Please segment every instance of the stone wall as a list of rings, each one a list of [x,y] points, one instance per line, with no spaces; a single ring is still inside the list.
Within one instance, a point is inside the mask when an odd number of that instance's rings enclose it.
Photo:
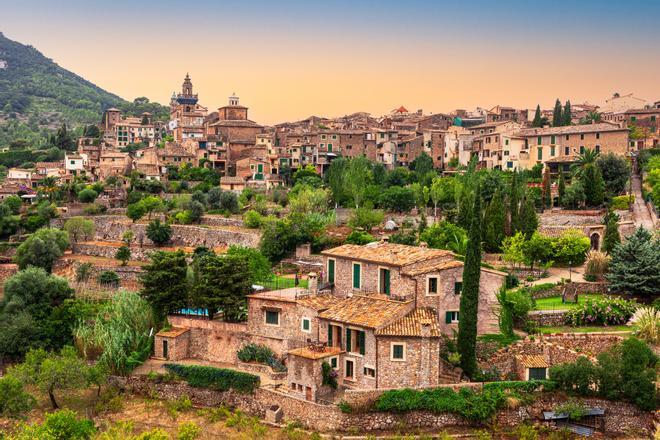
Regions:
[[[571,296],[575,294],[598,293],[607,293],[608,286],[608,282],[571,282],[565,284],[562,293],[566,294]]]
[[[532,311],[528,313],[528,319],[534,322],[538,326],[559,326],[565,323],[566,310],[540,310],[538,311]]]
[[[190,328],[190,341],[188,349],[187,357],[197,359],[215,362],[237,363],[236,353],[247,340],[247,325],[242,323],[230,323],[203,318],[178,315],[168,315],[168,321],[173,327]]]
[[[104,243],[92,242],[81,242],[77,243],[72,243],[71,248],[74,254],[94,256],[114,259],[118,249],[124,243],[116,242],[108,242]],[[144,247],[134,246],[130,246],[131,254],[130,261],[149,261],[151,253],[160,249],[153,246]]]
[[[9,263],[10,264],[0,264],[0,298],[4,297],[3,296],[4,284],[7,279],[12,276],[18,272],[18,265]]]

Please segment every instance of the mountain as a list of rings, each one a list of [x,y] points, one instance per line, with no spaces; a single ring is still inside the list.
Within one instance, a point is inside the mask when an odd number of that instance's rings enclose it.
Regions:
[[[91,82],[61,67],[34,48],[8,39],[0,31],[0,146],[21,137],[36,143],[46,132],[60,126],[64,122],[73,127],[99,122],[104,110],[110,107],[117,107],[129,114],[138,114],[144,111],[152,112],[156,118],[163,119],[169,114],[167,108],[155,103],[151,103],[145,98],[138,98],[132,103],[97,86]]]

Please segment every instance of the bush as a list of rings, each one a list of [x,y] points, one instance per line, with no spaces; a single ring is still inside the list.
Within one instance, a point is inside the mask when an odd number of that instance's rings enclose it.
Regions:
[[[29,411],[35,403],[35,399],[30,395],[24,391],[22,383],[17,379],[11,376],[4,377],[0,377],[0,416],[18,417]]]
[[[367,232],[357,230],[352,232],[348,235],[346,239],[346,243],[350,244],[363,245],[376,241],[375,237]]]
[[[588,299],[585,303],[578,307],[570,310],[566,313],[566,323],[573,326],[590,325],[618,325],[625,324],[631,318],[638,306],[636,302],[626,300],[622,298],[605,297],[601,299]]]
[[[383,211],[366,208],[359,208],[352,211],[351,216],[348,222],[349,226],[354,229],[363,229],[370,232],[372,228],[382,223],[384,219]]]
[[[635,335],[639,338],[650,344],[658,344],[660,341],[660,311],[653,307],[639,307],[633,315],[630,322],[633,326]]]
[[[552,240],[553,253],[551,258],[556,262],[562,264],[581,265],[585,260],[587,251],[590,249],[591,244],[589,238],[585,236],[582,231],[575,229],[570,229],[563,232],[560,237],[554,238]]]
[[[165,244],[169,242],[171,238],[172,232],[170,225],[166,223],[162,223],[159,219],[155,219],[147,226],[146,233],[147,237],[151,240],[158,246]]]
[[[274,370],[280,372],[286,371],[286,368],[282,362],[278,359],[273,351],[268,347],[264,345],[254,344],[247,344],[237,351],[237,355],[238,359],[243,362],[254,362],[264,364],[270,366]]]
[[[518,286],[520,282],[519,278],[516,275],[509,273],[506,276],[505,281],[505,285],[507,289],[509,289],[514,288]]]
[[[244,213],[243,218],[244,225],[248,228],[256,229],[260,227],[263,221],[262,215],[258,212],[254,210],[249,210]]]
[[[260,381],[259,376],[228,369],[191,365],[169,364],[164,364],[164,368],[182,378],[191,386],[209,388],[220,391],[224,391],[232,389],[242,393],[251,393],[259,387]]]
[[[635,197],[632,193],[631,195],[627,195],[617,196],[613,197],[609,206],[612,210],[628,210],[630,205],[632,205],[635,201]]]
[[[510,302],[512,306],[511,310],[513,320],[516,326],[521,327],[527,320],[527,316],[529,311],[533,310],[535,306],[535,302],[529,291],[523,288],[516,290],[507,292],[506,298],[508,302]]]
[[[26,425],[22,428],[16,437],[17,440],[38,439],[87,440],[97,431],[93,421],[85,418],[80,419],[74,411],[67,409],[62,410],[58,410],[45,416],[45,420],[42,424]]]
[[[562,364],[551,367],[550,372],[550,379],[556,383],[558,388],[568,392],[574,393],[585,396],[593,395],[595,391],[592,385],[595,383],[597,375],[597,368],[590,360],[583,356],[581,356],[573,363]]]
[[[78,192],[77,196],[80,202],[85,203],[93,203],[98,196],[98,193],[92,189],[90,188],[86,188]]]
[[[85,207],[83,211],[85,215],[96,215],[105,213],[107,211],[107,207],[106,206],[101,204],[94,203]]]
[[[118,287],[120,283],[120,279],[118,274],[113,271],[104,271],[99,274],[98,279],[98,283],[105,286],[114,287]]]
[[[609,264],[610,258],[608,255],[603,252],[592,250],[587,255],[586,265],[585,270],[585,279],[587,275],[588,276],[593,277],[594,280],[600,278],[607,272]]]
[[[337,380],[337,371],[333,369],[331,365],[327,362],[323,362],[321,366],[322,368],[322,385],[328,386],[333,389],[337,389],[338,385]]]
[[[201,431],[201,429],[196,423],[192,422],[185,422],[178,426],[177,440],[193,440],[197,438]]]

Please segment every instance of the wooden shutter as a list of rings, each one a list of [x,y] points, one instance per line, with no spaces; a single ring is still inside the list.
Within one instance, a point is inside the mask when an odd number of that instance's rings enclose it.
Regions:
[[[328,346],[332,346],[333,342],[332,325],[328,324]]]
[[[353,264],[353,288],[355,289],[359,289],[360,287],[361,266],[358,264]]]
[[[348,328],[346,328],[346,351],[349,352],[351,351],[351,330]]]
[[[328,282],[330,283],[334,283],[335,277],[335,260],[330,259],[329,261],[328,259]]]
[[[365,332],[363,331],[359,331],[358,334],[358,339],[360,354],[363,355],[365,354]]]
[[[384,270],[384,293],[388,295],[390,295],[390,270]]]
[[[446,316],[445,320],[446,324],[451,324],[452,320],[452,313],[448,311],[447,313],[446,311]]]

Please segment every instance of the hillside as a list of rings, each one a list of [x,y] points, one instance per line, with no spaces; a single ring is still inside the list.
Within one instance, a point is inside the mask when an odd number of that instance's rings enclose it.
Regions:
[[[64,122],[73,127],[99,122],[103,111],[112,106],[117,107],[130,114],[135,114],[145,111],[150,111],[158,118],[165,118],[168,110],[159,104],[150,102],[145,98],[138,98],[132,103],[99,87],[87,80],[61,67],[34,48],[8,39],[0,31],[0,146],[18,138],[23,138],[34,142],[43,137],[45,131],[59,126]]]

